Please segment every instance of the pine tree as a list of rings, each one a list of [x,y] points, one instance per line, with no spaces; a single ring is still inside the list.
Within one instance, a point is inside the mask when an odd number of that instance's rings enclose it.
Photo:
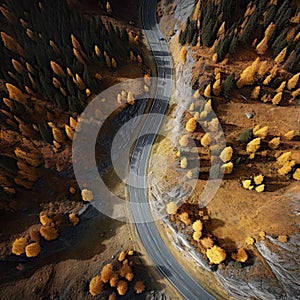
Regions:
[[[192,46],[196,46],[198,41],[198,35],[197,31],[194,35],[193,39],[192,40]]]
[[[230,99],[230,98],[232,90],[235,86],[235,73],[233,72],[227,77],[223,84],[223,86],[222,91],[225,98],[228,102]]]
[[[273,55],[276,56],[287,46],[287,41],[286,39],[289,28],[286,28],[282,33],[278,35],[278,36],[272,44],[271,48],[273,52]]]
[[[257,25],[258,21],[258,13],[256,9],[253,14],[250,17],[239,39],[240,42],[245,45],[249,43],[252,37]]]
[[[227,53],[229,49],[232,39],[232,35],[225,35],[224,39],[219,41],[219,42],[216,47],[214,51],[218,54],[218,60],[221,61],[225,58],[225,56]]]
[[[185,30],[181,30],[179,36],[179,42],[182,46],[183,45],[186,43],[186,31]]]
[[[274,21],[277,9],[276,6],[272,5],[266,12],[264,19],[264,27],[267,28],[267,27],[270,23]]]
[[[46,142],[52,144],[53,140],[53,137],[52,132],[50,128],[47,123],[42,123],[44,124],[39,124],[38,126],[42,139]]]
[[[18,170],[17,163],[17,161],[13,158],[5,154],[0,154],[0,167],[4,168],[4,169],[13,174],[16,174]]]
[[[238,40],[239,40],[237,36],[235,35],[234,35],[230,43],[228,51],[232,56],[234,54],[238,45]]]
[[[276,14],[275,23],[276,29],[278,33],[280,32],[288,26],[291,15],[290,0],[285,0],[279,9]]]

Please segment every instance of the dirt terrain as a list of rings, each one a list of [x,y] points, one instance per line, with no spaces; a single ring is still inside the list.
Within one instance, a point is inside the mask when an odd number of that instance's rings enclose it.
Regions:
[[[179,89],[176,95],[185,93],[180,89],[180,80],[187,84],[189,79],[194,90],[191,95],[198,89],[197,96],[192,96],[188,105],[185,113],[179,116],[173,105],[169,115],[174,121],[174,127],[181,123],[183,129],[171,130],[172,125],[166,123],[164,132],[168,138],[158,140],[153,150],[153,155],[165,157],[164,165],[168,164],[163,173],[153,162],[150,166],[151,173],[160,177],[159,184],[151,189],[155,206],[165,212],[165,203],[176,201],[171,195],[186,192],[186,182],[194,187],[183,200],[191,206],[178,206],[177,212],[164,218],[164,223],[176,230],[170,232],[169,240],[176,248],[169,247],[187,269],[214,294],[221,299],[231,296],[236,299],[251,297],[258,299],[270,299],[276,295],[285,299],[293,299],[297,293],[297,266],[299,257],[294,253],[294,249],[299,249],[299,183],[290,173],[286,176],[278,173],[280,166],[277,160],[283,153],[290,152],[295,163],[295,168],[299,167],[300,141],[299,135],[300,121],[299,96],[291,100],[288,90],[284,101],[278,105],[267,103],[251,97],[253,86],[235,87],[229,99],[211,94],[205,96],[205,89],[214,79],[218,73],[222,81],[233,72],[238,75],[258,57],[256,51],[250,48],[240,49],[233,57],[229,57],[219,63],[215,63],[212,59],[214,48],[185,46],[187,50],[186,60],[181,59],[181,46],[178,42],[179,31],[174,35],[173,28],[183,24],[175,16],[180,14],[176,8],[182,2],[176,1],[165,8],[163,0],[159,12],[161,19],[161,26],[164,30],[174,59],[176,70],[175,74]],[[212,239],[213,245],[217,245],[226,251],[226,259],[218,266],[207,259],[207,249],[199,242],[194,242],[192,225],[195,220],[199,220],[198,212],[202,206],[201,197],[208,178],[208,172],[213,161],[208,149],[203,148],[201,140],[206,133],[205,121],[199,122],[192,132],[187,132],[186,124],[197,112],[201,113],[207,100],[211,98],[211,106],[220,123],[219,129],[225,134],[226,146],[233,149],[231,160],[233,167],[229,174],[225,174],[220,186],[213,198],[205,207],[206,211],[204,217],[200,216],[203,227],[201,240],[207,238]],[[260,128],[268,126],[267,133],[254,157],[250,157],[246,150],[246,143],[239,140],[242,133],[258,125]],[[211,268],[223,288],[215,286],[212,291],[203,278],[192,265],[193,258],[177,250],[182,246],[178,241],[177,233],[190,243],[189,248],[183,247],[188,254],[196,250],[197,261],[202,274],[207,274],[205,269]],[[243,188],[243,182],[261,174],[265,180],[263,193]],[[262,87],[263,93],[272,93],[280,85],[281,81],[292,76],[284,70],[279,70],[277,78],[270,87]],[[233,258],[238,249],[244,249],[248,255],[248,260],[243,263]],[[194,169],[198,164],[195,155],[199,158],[200,166],[198,178],[187,177],[189,171]],[[269,70],[277,64],[267,54],[259,59],[267,62]],[[176,141],[180,143],[180,138],[187,134],[190,140],[187,145],[176,145]],[[269,142],[276,137],[280,137],[280,145],[271,149]],[[295,135],[292,139],[285,135],[294,129]],[[258,286],[254,280],[263,280],[264,288]],[[288,267],[290,258],[295,262],[295,267]],[[173,103],[182,101],[174,94]],[[281,256],[282,248],[286,249],[285,258]],[[290,275],[291,281],[284,279]],[[283,265],[285,270],[279,270]]]
[[[1,128],[1,153],[14,153],[15,147],[26,148],[28,158],[38,153],[43,165],[36,170],[38,180],[28,188],[18,186],[0,201],[0,286],[0,299],[40,298],[59,299],[92,299],[89,289],[89,283],[94,276],[99,274],[104,264],[114,261],[122,250],[135,250],[136,258],[134,269],[134,279],[129,287],[128,297],[139,299],[165,297],[163,290],[166,288],[163,278],[157,274],[135,236],[133,227],[106,217],[82,200],[82,196],[72,170],[72,142],[66,139],[59,151],[52,145],[25,138],[16,131]],[[104,5],[97,1],[69,1],[70,6],[81,12],[101,18],[103,22],[110,22],[116,26],[123,26],[133,34],[129,37],[146,59],[143,63],[129,60],[117,68],[101,68],[101,85],[98,90],[109,87],[132,78],[141,78],[146,73],[156,72],[146,45],[142,45],[142,39],[140,17],[140,1],[127,1],[126,7],[121,1],[110,1],[112,12],[108,12]],[[111,170],[107,156],[110,152],[105,146],[97,149],[96,155],[104,180],[112,193],[125,200],[125,185]],[[38,241],[42,250],[36,257],[28,258],[25,254],[15,255],[11,253],[13,241],[24,238],[31,243]],[[120,105],[119,110],[110,117],[110,121],[117,124],[144,110],[142,105],[128,105],[125,97]],[[38,234],[42,225],[41,214],[50,218],[51,222],[50,227],[57,229],[57,237],[48,242]],[[61,113],[54,110],[51,114],[52,120],[60,128],[69,123],[70,117],[77,121],[77,114]],[[145,292],[140,296],[134,294],[133,284],[140,279],[145,282]],[[45,112],[41,104],[33,122],[44,122]],[[108,299],[111,289],[107,285],[105,291],[96,299]],[[115,94],[100,108],[109,110],[110,102],[117,102]],[[112,127],[105,125],[100,134],[111,136]],[[99,66],[95,65],[92,72],[98,72]],[[2,185],[9,184],[1,176]],[[1,88],[5,89],[4,83],[1,82]],[[89,98],[90,102],[95,95]]]

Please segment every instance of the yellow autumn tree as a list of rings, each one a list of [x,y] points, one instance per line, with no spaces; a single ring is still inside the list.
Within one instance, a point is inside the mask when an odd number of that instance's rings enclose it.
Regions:
[[[188,165],[187,160],[187,159],[188,158],[184,157],[181,159],[180,166],[180,167],[184,169],[187,168],[187,163]]]
[[[272,103],[275,105],[277,105],[281,102],[283,93],[281,92],[277,93],[272,99]]]
[[[290,150],[289,152],[286,152],[279,156],[277,159],[278,164],[282,166],[291,159],[292,152],[291,154]]]
[[[198,0],[194,10],[193,16],[193,20],[198,20],[199,13],[201,4],[201,0]]]
[[[41,226],[40,229],[40,233],[43,238],[48,241],[55,240],[58,236],[58,232],[56,228],[52,226]]]
[[[225,250],[220,247],[215,245],[211,248],[207,249],[206,254],[210,262],[211,263],[215,264],[219,264],[223,261],[224,261],[226,257],[226,253]]]
[[[50,64],[53,71],[56,75],[63,77],[67,76],[66,75],[64,71],[60,65],[54,61],[50,61]]]
[[[237,253],[232,255],[232,257],[235,261],[236,260],[240,262],[246,262],[248,258],[247,252],[242,248],[238,249]]]
[[[85,90],[86,88],[86,86],[84,82],[80,76],[78,75],[80,74],[76,74],[75,77],[76,78],[73,78],[74,83],[76,83],[76,84],[79,88],[81,90]]]
[[[60,88],[61,85],[59,80],[57,78],[53,77],[52,82],[55,88]]]
[[[219,156],[222,161],[226,163],[227,162],[231,160],[233,154],[233,150],[231,146],[227,146],[229,147],[225,147],[220,154],[220,156]]]
[[[256,47],[256,51],[258,54],[263,55],[265,53],[268,48],[268,38],[264,37],[261,41]]]
[[[237,87],[240,88],[245,85],[251,85],[253,84],[255,79],[255,74],[258,72],[259,68],[260,60],[258,57],[252,64],[244,69],[240,75],[240,77],[238,81],[237,82]]]
[[[95,53],[99,58],[101,55],[101,51],[99,47],[97,46],[99,45],[95,45],[94,48]]]
[[[274,137],[273,139],[268,142],[268,146],[272,149],[277,149],[279,146],[281,142],[280,137]]]
[[[26,101],[29,97],[29,96],[25,94],[17,87],[12,84],[8,83],[5,84],[7,90],[9,94],[9,98],[18,102],[22,103]]]
[[[265,103],[269,102],[270,100],[271,102],[271,95],[269,94],[264,94],[261,98],[260,100]]]
[[[59,143],[63,143],[64,141],[64,137],[62,132],[59,128],[55,127],[53,128],[52,129],[52,133],[55,140]]]
[[[199,242],[202,235],[202,232],[200,231],[195,231],[193,234],[193,240],[197,241],[198,242]]]
[[[192,226],[193,230],[196,232],[201,232],[203,228],[203,224],[202,224],[201,220],[198,220],[194,222]]]
[[[110,4],[107,0],[106,5],[106,12],[108,13],[112,13],[112,9]]]
[[[71,126],[65,125],[65,130],[66,134],[71,141],[73,140],[74,134],[74,130],[70,127]]]
[[[260,127],[260,125],[256,125],[253,129],[253,134],[255,137],[259,137],[259,138],[263,139],[268,135],[269,127],[267,126]]]
[[[260,79],[264,77],[267,73],[269,69],[268,62],[269,61],[264,60],[266,61],[262,61],[257,72],[257,76],[259,80]]]
[[[260,138],[256,138],[254,139],[247,144],[246,148],[246,152],[252,154],[250,153],[255,153],[260,147],[261,140]]]
[[[111,62],[111,66],[116,69],[117,67],[117,63],[114,57],[113,59],[112,57]]]
[[[212,61],[215,63],[219,62],[218,61],[218,54],[216,53],[215,52],[212,56]]]
[[[183,64],[185,64],[186,61],[187,51],[185,46],[182,46],[180,53],[180,62]]]
[[[267,86],[267,85],[271,84],[270,83],[273,78],[271,75],[269,75],[264,79],[263,84]]]
[[[210,137],[209,133],[207,133],[201,138],[201,142],[200,140],[202,146],[204,147],[208,147],[210,144]]]
[[[27,257],[34,257],[38,256],[41,250],[41,247],[39,243],[37,242],[33,242],[35,243],[31,243],[25,247],[25,252]]]
[[[118,294],[122,296],[125,295],[128,289],[128,283],[126,281],[122,280],[120,280],[117,285],[117,288]]]
[[[108,68],[111,68],[111,62],[110,58],[106,52],[104,51],[105,54],[104,54],[106,65]]]
[[[27,244],[27,239],[25,238],[19,238],[15,240],[12,245],[12,249],[11,252],[16,255],[20,255],[24,253],[25,252],[25,248]]]
[[[277,93],[282,92],[283,92],[286,85],[286,81],[283,81],[280,85],[276,90]]]
[[[271,22],[267,28],[265,32],[264,38],[262,40],[257,46],[256,49],[257,53],[261,55],[265,53],[265,52],[268,48],[268,42],[272,33],[273,33],[275,26],[273,22]]]
[[[79,222],[80,221],[78,217],[75,215],[77,214],[71,213],[69,215],[69,220],[73,226],[76,226]]]
[[[192,222],[190,218],[188,213],[186,212],[184,212],[179,215],[179,219],[187,226],[191,225],[191,221]]]
[[[300,72],[296,74],[289,79],[287,86],[288,90],[290,90],[294,89],[297,85],[299,80]]]
[[[98,295],[102,292],[103,288],[103,283],[100,276],[98,274],[97,276],[93,277],[90,282],[89,287],[89,291],[92,296],[96,296]]]
[[[211,96],[211,86],[212,85],[208,84],[205,89],[204,92],[204,96],[208,98],[209,97]]]
[[[26,71],[25,70],[25,69],[22,64],[18,61],[14,59],[12,59],[12,64],[15,70],[20,74]]]
[[[75,34],[71,34],[71,38],[72,46],[76,49],[80,51],[82,50],[82,49],[81,45],[77,39],[74,35]]]
[[[229,163],[226,163],[221,166],[221,170],[225,173],[223,174],[231,174],[233,170],[233,163],[231,162],[227,162]]]
[[[187,147],[189,142],[189,138],[188,135],[183,135],[179,140],[179,142],[180,146],[185,147]]]
[[[217,37],[221,37],[223,39],[224,38],[225,30],[225,21],[224,21],[219,28],[219,29],[217,33]]]
[[[261,87],[259,86],[257,86],[252,90],[251,95],[251,99],[258,99],[260,93]]]
[[[197,122],[195,118],[193,117],[189,119],[186,124],[186,130],[191,133],[192,133],[196,130],[197,124]]]
[[[286,46],[276,57],[274,60],[277,64],[282,64],[284,61],[286,56],[287,48]]]
[[[221,79],[218,79],[214,82],[213,87],[213,92],[215,96],[219,96],[222,90]]]
[[[111,277],[109,283],[111,287],[116,287],[119,280],[119,277],[117,273],[114,273]]]
[[[289,131],[283,136],[289,140],[292,140],[296,135],[296,131],[295,130],[291,130]]]
[[[178,207],[176,203],[172,201],[168,203],[166,207],[167,213],[173,215],[177,213]]]
[[[110,279],[113,274],[113,268],[112,264],[108,263],[110,264],[107,264],[102,268],[100,276],[101,276],[101,280],[105,283],[109,282]]]

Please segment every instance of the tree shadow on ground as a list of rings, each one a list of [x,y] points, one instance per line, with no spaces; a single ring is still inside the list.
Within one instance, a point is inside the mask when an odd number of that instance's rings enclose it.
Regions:
[[[80,218],[80,223],[75,227],[69,227],[61,230],[59,237],[53,241],[42,241],[41,244],[42,250],[38,257],[34,258],[27,258],[24,254],[20,256],[11,255],[5,260],[0,261],[0,284],[14,279],[21,278],[28,278],[38,269],[49,264],[55,264],[70,259],[83,260],[87,260],[102,252],[106,249],[104,242],[112,238],[116,233],[116,229],[124,223],[111,219],[100,213],[97,209],[90,205]],[[24,266],[24,270],[19,271],[17,267],[21,264]]]

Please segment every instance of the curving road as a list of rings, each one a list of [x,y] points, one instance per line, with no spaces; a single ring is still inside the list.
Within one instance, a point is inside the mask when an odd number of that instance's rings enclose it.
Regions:
[[[155,98],[149,113],[156,113],[155,118],[147,117],[137,140],[132,156],[132,161],[131,169],[135,170],[128,175],[135,181],[136,176],[133,172],[137,172],[139,182],[137,186],[146,187],[146,179],[147,163],[151,150],[151,146],[145,147],[144,146],[153,144],[156,136],[153,134],[147,134],[149,131],[158,133],[168,105],[169,98],[171,94],[172,74],[172,63],[167,44],[163,38],[157,23],[156,16],[156,0],[143,0],[142,7],[142,15],[144,30],[156,62],[158,77],[164,80],[157,82]],[[131,207],[132,217],[136,223],[136,230],[146,250],[152,259],[158,269],[174,286],[182,296],[184,298],[189,300],[214,299],[211,295],[206,292],[189,274],[185,272],[167,248],[162,239],[154,222],[148,222],[153,219],[150,207],[148,203],[148,193],[147,188],[136,188],[132,186],[128,186],[128,191],[130,199],[130,203],[135,203]],[[142,204],[140,206],[136,205],[138,203]]]

